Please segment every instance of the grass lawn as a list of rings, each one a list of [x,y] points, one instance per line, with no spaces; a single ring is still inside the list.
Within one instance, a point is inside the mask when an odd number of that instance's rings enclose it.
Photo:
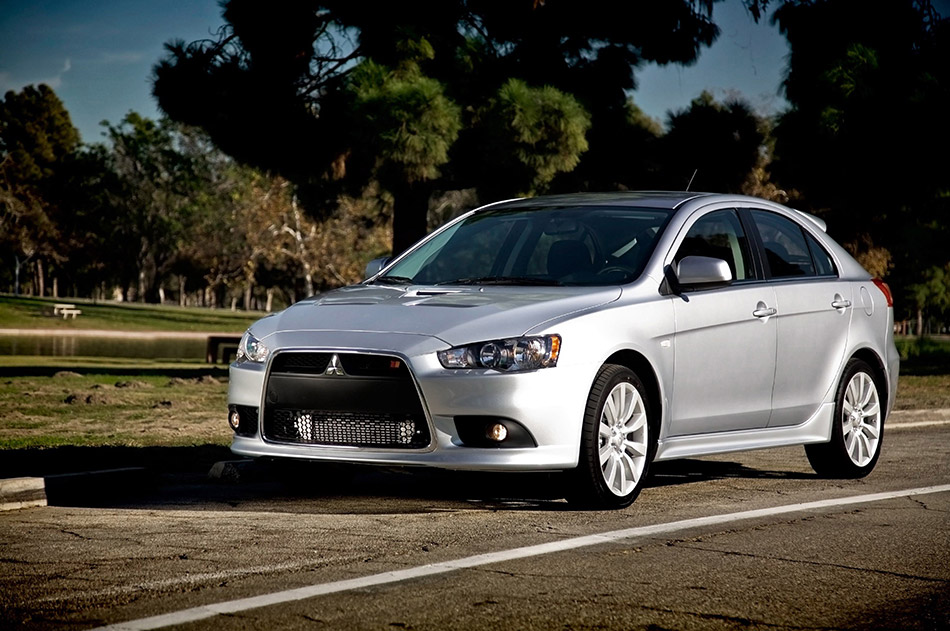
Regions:
[[[950,375],[901,375],[898,384],[898,391],[894,409],[899,410],[930,409],[950,409]]]
[[[161,331],[242,333],[253,321],[265,315],[257,312],[233,311],[228,310],[131,303],[96,302],[79,299],[58,299],[15,296],[4,294],[0,296],[0,329],[51,329],[74,330],[81,329],[131,331]],[[59,303],[71,303],[83,312],[78,317],[66,319],[52,316],[53,305]]]
[[[104,365],[66,366],[49,374],[0,377],[0,435],[0,450],[65,446],[122,446],[126,447],[216,445],[229,445],[231,433],[226,421],[227,374],[223,369],[214,370],[205,364],[143,367],[140,361],[137,368]]]

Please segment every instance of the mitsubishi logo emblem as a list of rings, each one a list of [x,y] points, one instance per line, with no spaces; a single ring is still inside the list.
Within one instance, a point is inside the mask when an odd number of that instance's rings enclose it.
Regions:
[[[333,354],[329,364],[325,371],[324,375],[329,376],[346,376],[339,358],[337,354]]]

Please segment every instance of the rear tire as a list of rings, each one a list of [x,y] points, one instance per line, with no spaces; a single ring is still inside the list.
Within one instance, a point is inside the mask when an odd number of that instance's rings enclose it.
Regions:
[[[601,368],[590,391],[583,421],[578,467],[569,473],[572,478],[568,500],[582,508],[605,509],[623,508],[630,505],[642,490],[656,449],[656,437],[650,414],[649,400],[642,382],[633,371],[624,366],[608,364]]]
[[[883,438],[884,414],[880,392],[873,369],[863,360],[853,358],[847,365],[837,391],[830,443],[805,445],[806,454],[812,467],[820,476],[832,478],[860,478],[869,474],[875,466],[880,455]]]

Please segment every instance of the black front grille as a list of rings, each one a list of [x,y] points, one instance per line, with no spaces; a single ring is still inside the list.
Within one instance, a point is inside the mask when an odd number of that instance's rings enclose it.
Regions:
[[[320,374],[323,374],[326,370],[332,357],[331,353],[283,353],[275,356],[271,369],[272,373]]]
[[[278,354],[273,359],[266,386],[262,431],[265,439],[278,442],[313,445],[416,449],[426,447],[432,440],[421,402],[408,368],[401,359],[393,356],[351,353],[320,353],[288,352]]]
[[[395,378],[407,380],[411,379],[408,369],[401,359],[389,356],[361,354],[336,354],[340,365],[345,374],[352,376]],[[271,369],[271,373],[290,374],[325,374],[335,353],[283,353],[275,356]]]
[[[278,409],[271,414],[267,426],[267,436],[273,440],[303,444],[349,446],[422,448],[429,444],[429,433],[426,425],[418,426],[415,420],[406,416],[381,413],[312,410],[296,410]]]

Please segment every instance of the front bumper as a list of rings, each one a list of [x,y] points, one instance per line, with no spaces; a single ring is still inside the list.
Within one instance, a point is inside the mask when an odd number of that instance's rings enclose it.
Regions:
[[[486,370],[450,370],[442,367],[434,353],[447,345],[434,338],[394,334],[384,335],[368,334],[356,344],[329,345],[329,335],[312,335],[307,345],[299,334],[270,342],[280,353],[312,352],[381,354],[400,358],[408,367],[428,425],[429,442],[417,448],[387,448],[340,445],[294,444],[266,439],[260,427],[252,436],[234,435],[231,449],[235,453],[243,456],[289,458],[385,465],[423,466],[471,470],[552,470],[572,468],[577,465],[581,427],[587,396],[595,367],[565,365],[524,373],[502,373]],[[536,446],[518,447],[476,447],[463,443],[456,420],[460,417],[511,419],[525,429]],[[265,391],[272,364],[243,363],[231,364],[228,405],[262,409],[267,406]]]

